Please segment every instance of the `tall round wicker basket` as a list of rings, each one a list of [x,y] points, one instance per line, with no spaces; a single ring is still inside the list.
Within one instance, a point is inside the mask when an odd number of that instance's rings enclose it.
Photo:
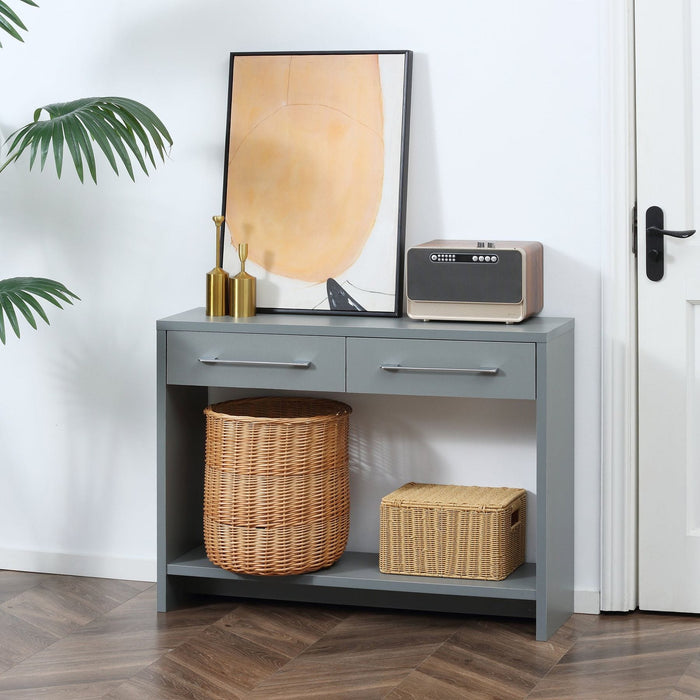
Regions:
[[[288,575],[317,570],[331,565],[341,556],[346,546],[349,528],[348,438],[350,407],[337,401],[304,397],[264,397],[242,399],[215,404],[205,409],[206,431],[204,504],[204,540],[207,557],[215,565],[237,573],[265,575]]]

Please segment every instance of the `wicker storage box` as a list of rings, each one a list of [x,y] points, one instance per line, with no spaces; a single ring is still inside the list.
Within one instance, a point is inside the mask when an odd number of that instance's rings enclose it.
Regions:
[[[302,397],[262,397],[223,402],[206,408],[206,443],[204,499],[204,540],[207,557],[217,566],[239,573],[266,575],[298,574],[330,566],[340,557],[346,546],[349,526],[348,436],[350,407],[337,401]]]
[[[387,573],[474,579],[503,580],[525,560],[525,541],[526,491],[522,489],[421,484],[411,482],[384,497],[380,506],[380,572]]]

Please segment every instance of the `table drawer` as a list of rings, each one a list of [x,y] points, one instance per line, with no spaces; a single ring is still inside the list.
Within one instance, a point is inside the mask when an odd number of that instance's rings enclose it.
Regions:
[[[347,391],[358,393],[496,398],[535,399],[535,343],[463,341],[347,338]]]
[[[173,384],[286,390],[345,391],[345,339],[334,337],[204,332],[169,331],[167,337],[167,383]]]

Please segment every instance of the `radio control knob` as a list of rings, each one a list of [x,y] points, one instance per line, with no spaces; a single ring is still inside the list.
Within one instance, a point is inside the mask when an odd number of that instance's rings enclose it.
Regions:
[[[434,253],[430,255],[430,259],[433,261],[437,261],[438,257],[437,254]]]

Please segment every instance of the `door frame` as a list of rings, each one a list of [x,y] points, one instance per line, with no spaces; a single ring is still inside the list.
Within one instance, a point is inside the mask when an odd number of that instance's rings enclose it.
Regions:
[[[601,611],[627,611],[637,608],[638,592],[637,524],[638,464],[637,431],[637,324],[636,260],[633,253],[635,221],[634,210],[636,195],[635,116],[634,0],[600,3],[605,33],[601,38],[601,104],[610,110],[601,109],[602,159],[601,166],[603,231],[601,309],[601,555],[600,567]]]

